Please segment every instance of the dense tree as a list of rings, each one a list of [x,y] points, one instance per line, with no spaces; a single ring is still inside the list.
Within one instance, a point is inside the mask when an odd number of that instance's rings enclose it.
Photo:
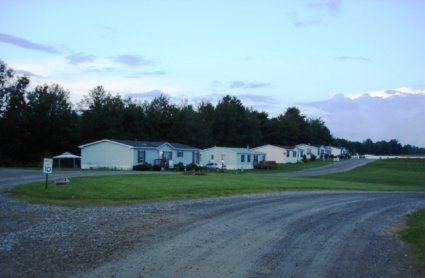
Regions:
[[[63,89],[60,85],[56,84],[46,85],[41,86],[37,86],[34,90],[27,93],[27,116],[28,131],[31,135],[27,143],[31,148],[31,152],[34,160],[44,155],[45,156],[57,154],[65,150],[70,151],[76,151],[76,146],[79,139],[79,120],[77,114],[72,109],[72,105],[69,98],[69,92]]]
[[[171,104],[169,98],[163,95],[159,95],[161,96],[154,98],[150,104],[148,105],[146,113],[147,113],[148,123],[147,131],[149,135],[150,140],[159,141],[165,140],[166,141],[173,141],[174,134],[176,133],[175,124],[175,119],[177,115],[178,109],[175,105]]]
[[[13,70],[7,66],[4,62],[0,60],[0,129],[2,134],[0,137],[0,158],[3,163],[13,163],[25,160],[25,156],[29,154],[29,146],[25,143],[30,136],[27,127],[28,127],[27,118],[27,108],[25,96],[26,90],[30,82],[29,76],[16,76]]]
[[[330,130],[328,129],[323,121],[319,119],[308,119],[307,122],[307,135],[308,139],[307,140],[310,144],[319,145],[329,145],[332,141],[332,136]]]
[[[231,147],[240,146],[245,143],[242,138],[241,138],[245,127],[244,125],[246,117],[245,108],[240,100],[235,97],[233,97],[226,95],[223,99],[219,101],[216,107],[214,115],[214,120],[211,127],[212,133],[215,143],[218,145]]]
[[[114,96],[110,93],[105,91],[104,86],[97,86],[96,88],[92,89],[80,104],[83,111],[82,116],[82,124],[81,126],[82,138],[87,141],[97,140],[105,138],[116,139],[125,139],[125,133],[123,123],[124,109],[125,105],[123,99],[118,95]]]

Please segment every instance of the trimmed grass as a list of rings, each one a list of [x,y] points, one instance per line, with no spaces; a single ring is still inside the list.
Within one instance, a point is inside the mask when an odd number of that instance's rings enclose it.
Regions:
[[[289,190],[350,190],[373,191],[425,191],[425,160],[417,159],[395,159],[391,160],[379,160],[367,165],[348,172],[318,177],[300,178],[289,178],[274,176],[255,175],[256,171],[246,171],[242,173],[228,172],[210,172],[205,175],[184,175],[180,173],[154,173],[135,175],[98,176],[72,178],[69,185],[58,187],[50,183],[49,188],[45,191],[43,182],[34,183],[12,189],[9,193],[16,197],[35,202],[49,203],[70,206],[91,206],[130,203],[187,198],[197,198],[265,192],[273,192]],[[261,173],[276,173],[264,169]]]
[[[363,167],[356,168],[351,171],[317,177],[317,179],[329,179],[335,181],[343,181],[360,183],[365,184],[369,184],[373,187],[379,187],[383,185],[388,186],[400,187],[415,191],[425,191],[425,159],[381,159],[383,160],[378,160]]]

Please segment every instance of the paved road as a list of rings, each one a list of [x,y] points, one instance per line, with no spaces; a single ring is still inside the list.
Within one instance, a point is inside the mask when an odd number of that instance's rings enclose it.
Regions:
[[[332,163],[321,167],[305,169],[305,170],[288,173],[280,174],[275,174],[290,177],[313,176],[323,175],[330,174],[352,170],[352,169],[363,166],[370,163],[375,160],[369,159],[347,159],[349,160],[344,160]]]

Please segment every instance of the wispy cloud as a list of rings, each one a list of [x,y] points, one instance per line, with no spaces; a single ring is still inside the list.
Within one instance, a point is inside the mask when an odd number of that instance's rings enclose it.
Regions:
[[[151,65],[155,64],[157,62],[154,60],[150,59],[146,59],[141,56],[137,55],[131,55],[127,54],[125,55],[121,55],[113,57],[112,58],[112,59],[114,62],[130,66]]]
[[[229,86],[232,89],[242,88],[247,89],[257,89],[266,87],[270,87],[273,85],[270,83],[256,83],[254,82],[246,83],[242,81],[232,81]]]
[[[302,20],[298,21],[295,21],[294,24],[296,27],[300,27],[301,28],[313,26],[318,25],[321,23],[320,20]]]
[[[294,26],[298,28],[303,28],[321,25],[325,18],[330,16],[334,16],[340,13],[341,7],[341,0],[316,0],[306,5],[302,11],[296,11],[292,14]]]
[[[93,62],[96,57],[96,56],[88,54],[85,54],[81,52],[72,54],[66,56],[66,58],[70,64],[76,64],[88,62]]]
[[[140,99],[153,99],[162,95],[168,97],[170,96],[166,94],[166,93],[160,90],[151,90],[153,91],[134,93],[129,93],[125,95],[128,97]]]
[[[18,37],[1,33],[0,34],[0,42],[11,44],[20,47],[36,51],[46,52],[47,53],[54,54],[58,54],[59,52],[57,49],[52,46],[43,44],[35,43],[25,39]]]
[[[160,71],[152,71],[142,72],[142,75],[146,75],[157,76],[169,74],[165,71],[158,70]]]
[[[318,11],[324,11],[329,14],[332,15],[334,15],[340,12],[341,2],[341,0],[318,0],[320,1],[316,1],[308,5],[309,7]]]
[[[33,72],[25,70],[15,70],[16,73],[22,75],[30,76],[40,78],[44,77],[43,76],[36,74],[33,73]]]
[[[340,61],[342,61],[353,60],[367,62],[371,62],[373,61],[369,58],[365,57],[361,57],[345,56],[340,56],[335,58]]]
[[[239,98],[244,101],[246,101],[258,103],[262,103],[273,104],[277,102],[277,100],[272,97],[264,95],[250,94],[241,94],[243,95],[238,95],[238,99]]]

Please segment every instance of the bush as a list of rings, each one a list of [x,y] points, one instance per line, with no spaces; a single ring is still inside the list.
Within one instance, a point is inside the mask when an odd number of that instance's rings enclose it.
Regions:
[[[315,161],[317,159],[316,155],[312,154],[311,155],[310,161],[311,159],[311,161]]]
[[[185,169],[185,167],[183,163],[181,162],[177,163],[174,167],[174,169],[177,171],[184,171]]]
[[[151,171],[153,169],[151,164],[147,163],[141,163],[143,164],[134,165],[133,168],[134,171]]]
[[[155,171],[161,171],[161,168],[163,168],[159,165],[155,165],[151,168]]]
[[[187,171],[199,171],[200,169],[200,167],[194,163],[191,163],[187,165],[186,168]]]

